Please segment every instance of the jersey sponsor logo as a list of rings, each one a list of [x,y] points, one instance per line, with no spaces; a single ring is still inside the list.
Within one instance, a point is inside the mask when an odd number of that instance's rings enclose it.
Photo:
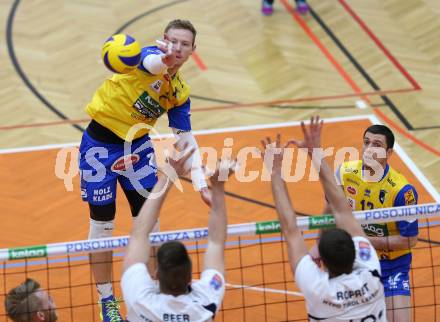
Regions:
[[[87,190],[84,188],[82,188],[81,191],[81,197],[83,198],[87,198],[88,194],[87,196]]]
[[[119,172],[126,171],[127,169],[127,165],[131,164],[132,166],[136,164],[140,159],[140,156],[137,154],[129,154],[131,155],[126,155],[119,158],[112,164],[111,169],[114,172]]]
[[[138,98],[133,105],[134,108],[140,113],[148,118],[152,119],[156,119],[160,117],[166,110],[156,101],[146,92],[143,92]]]
[[[109,200],[113,198],[113,191],[112,191],[110,186],[109,186],[102,188],[93,190],[93,202],[101,202]]]
[[[387,191],[382,189],[381,191],[380,189],[379,196],[379,200],[383,205],[385,201],[385,198]]]
[[[364,193],[364,197],[370,197],[371,191],[370,189],[365,189]]]
[[[353,186],[349,186],[345,189],[348,190],[346,191],[353,195],[356,195],[357,193],[357,192],[356,188],[352,187]]]
[[[140,115],[133,111],[134,112],[129,115],[134,119],[136,119],[142,122],[145,122],[145,117],[142,115]]]
[[[217,274],[215,274],[212,278],[209,284],[211,284],[209,285],[215,289],[215,290],[219,290],[222,286],[222,281],[221,277]]]
[[[345,172],[348,173],[356,173],[354,174],[358,173],[358,170],[355,168],[347,167],[346,169],[345,167]]]
[[[367,261],[371,258],[371,252],[370,245],[366,242],[361,242],[363,241],[359,242],[359,255],[362,260]]]
[[[156,92],[157,93],[159,93],[163,83],[161,80],[156,80],[156,81],[151,84],[150,83],[150,88]]]
[[[391,289],[398,289],[399,287],[400,277],[402,273],[400,271],[398,274],[389,276],[388,281],[387,279],[388,285],[388,287]]]
[[[413,190],[411,189],[404,193],[405,205],[412,205],[416,204],[416,201]]]
[[[402,285],[404,290],[409,290],[410,288],[410,286],[409,279],[404,279],[406,280],[402,280]]]
[[[389,178],[387,178],[387,182],[393,187],[397,186],[396,185],[396,183],[392,180]]]
[[[382,237],[387,236],[389,235],[388,230],[386,225],[376,224],[361,224],[362,227],[367,236],[375,236]]]

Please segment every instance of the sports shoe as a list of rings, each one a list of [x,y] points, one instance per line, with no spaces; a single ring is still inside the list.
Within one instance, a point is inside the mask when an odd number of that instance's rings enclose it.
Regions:
[[[273,11],[273,4],[272,4],[265,0],[263,0],[262,5],[262,6],[261,10],[263,15],[267,16],[272,15]]]
[[[100,308],[100,317],[103,322],[124,322],[119,312],[120,304],[119,306],[119,301],[112,295],[106,298],[103,298],[99,304]]]
[[[305,0],[296,0],[296,8],[298,12],[302,15],[304,15],[308,13],[309,9],[308,5]]]

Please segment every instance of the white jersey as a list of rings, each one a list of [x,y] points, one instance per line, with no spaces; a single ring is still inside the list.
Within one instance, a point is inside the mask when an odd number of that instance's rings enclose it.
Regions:
[[[150,276],[145,265],[140,262],[129,267],[124,273],[121,280],[121,286],[127,310],[127,322],[157,322],[161,321],[170,322],[199,322],[212,321],[213,317],[220,306],[225,292],[225,283],[223,275],[215,270],[210,269],[202,272],[200,280],[191,284],[189,293],[177,296],[168,295],[160,293],[158,284]]]
[[[383,286],[379,278],[380,270],[380,265],[376,252],[371,244],[366,238],[358,236],[353,238],[356,250],[356,256],[352,272],[349,274],[344,274],[330,279],[328,273],[321,270],[319,268],[309,255],[304,256],[300,261],[297,266],[295,274],[296,283],[304,295],[309,316],[309,321],[314,321],[337,322],[341,321],[362,322],[366,321],[371,322],[386,322],[386,311]]]

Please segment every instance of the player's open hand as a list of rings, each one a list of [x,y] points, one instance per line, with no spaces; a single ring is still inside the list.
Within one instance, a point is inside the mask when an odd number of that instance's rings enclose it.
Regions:
[[[222,159],[217,162],[216,169],[213,173],[209,173],[209,170],[206,171],[208,176],[210,176],[210,181],[213,188],[216,186],[220,186],[224,185],[225,181],[227,181],[230,176],[234,173],[237,166],[237,162],[234,160],[226,159]]]
[[[264,161],[264,164],[268,171],[271,171],[271,175],[276,175],[281,176],[282,170],[282,163],[285,150],[291,142],[290,141],[282,145],[281,142],[281,135],[278,133],[274,142],[272,142],[270,137],[267,137],[261,141],[262,146],[262,150],[261,155]]]
[[[178,150],[176,145],[174,145],[175,149],[172,155],[167,157],[165,165],[160,169],[163,173],[169,177],[173,182],[178,179],[179,176],[186,176],[190,172],[190,168],[187,164],[187,161],[195,151],[195,148],[188,149],[188,143],[185,143],[180,151]]]
[[[158,47],[164,54],[162,57],[162,61],[166,66],[170,68],[174,66],[175,65],[177,61],[176,54],[175,50],[173,48],[173,44],[169,41],[165,39],[163,40],[157,40],[156,42]]]
[[[301,124],[302,130],[305,138],[301,141],[297,140],[291,140],[290,142],[294,144],[299,148],[307,149],[309,154],[313,154],[313,149],[320,148],[321,146],[321,132],[323,124],[323,120],[320,120],[320,116],[312,116],[309,124],[307,127],[302,121]]]

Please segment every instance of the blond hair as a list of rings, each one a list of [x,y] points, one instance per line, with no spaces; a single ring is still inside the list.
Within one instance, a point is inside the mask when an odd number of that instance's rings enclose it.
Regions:
[[[166,33],[171,29],[182,29],[190,31],[193,35],[193,40],[192,45],[194,46],[196,36],[197,32],[195,28],[191,22],[188,20],[176,19],[169,22],[164,31]]]

